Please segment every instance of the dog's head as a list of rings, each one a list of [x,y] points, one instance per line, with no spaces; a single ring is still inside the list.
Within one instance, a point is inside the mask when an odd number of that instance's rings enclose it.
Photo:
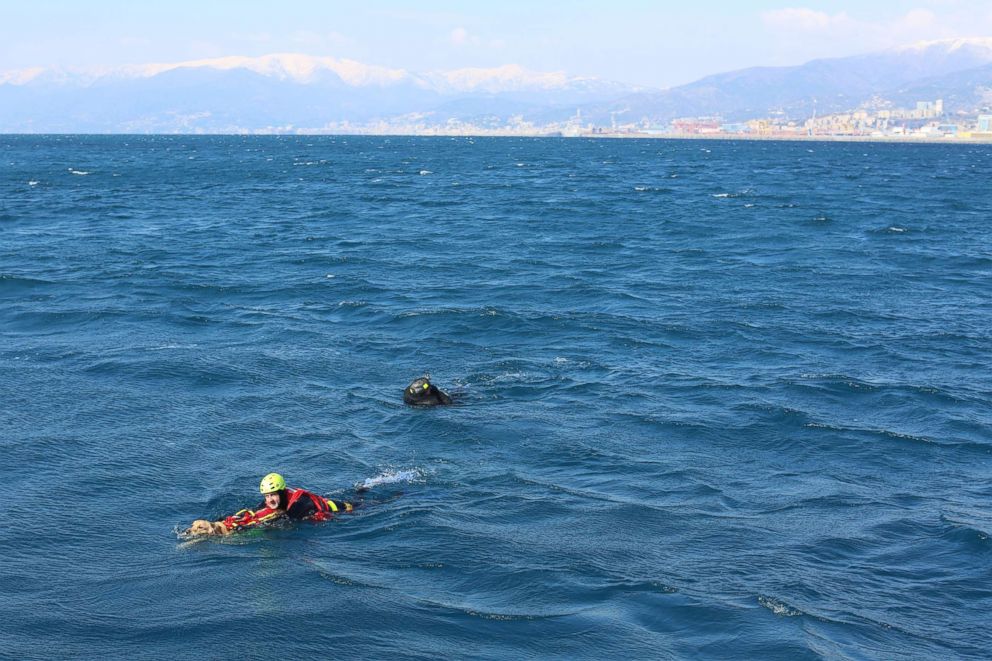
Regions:
[[[418,403],[429,399],[432,392],[438,390],[430,382],[427,377],[422,377],[413,381],[406,389],[404,393],[404,400],[408,403]]]
[[[404,402],[410,405],[430,405],[447,404],[451,403],[451,399],[444,393],[431,383],[428,376],[424,376],[413,381],[404,391]]]
[[[186,532],[187,535],[209,535],[214,533],[214,527],[211,521],[204,520],[196,520]]]

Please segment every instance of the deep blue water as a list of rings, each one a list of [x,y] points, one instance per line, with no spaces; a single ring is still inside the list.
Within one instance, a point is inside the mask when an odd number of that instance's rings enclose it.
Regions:
[[[529,139],[0,136],[0,451],[2,455],[0,654],[16,658],[485,658],[489,659],[720,658],[803,659],[988,658],[992,631],[992,146]],[[275,528],[219,541],[185,542],[176,533],[196,517],[218,517],[258,501],[257,480],[274,470],[294,484],[347,498],[354,485],[379,477],[360,512],[325,524]],[[460,400],[455,407],[417,411],[401,404],[402,388],[425,371]]]

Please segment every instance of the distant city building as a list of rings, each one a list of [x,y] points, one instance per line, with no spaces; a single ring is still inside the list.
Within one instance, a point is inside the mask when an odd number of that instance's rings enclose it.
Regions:
[[[911,108],[899,108],[884,99],[873,98],[854,110],[825,115],[816,115],[806,120],[791,118],[786,111],[772,111],[769,116],[742,121],[727,121],[717,116],[676,118],[666,125],[646,116],[634,118],[628,109],[610,112],[608,121],[599,126],[583,119],[582,109],[576,109],[575,113],[558,121],[540,124],[527,120],[523,114],[507,116],[482,114],[471,120],[444,118],[434,113],[414,113],[398,118],[358,126],[345,121],[327,124],[321,131],[329,133],[410,134],[431,135],[547,135],[565,137],[595,136],[600,137],[668,136],[677,137],[737,137],[783,139],[809,138],[931,140],[992,140],[992,114],[985,108],[968,111],[956,108],[945,116],[943,100],[917,101]],[[627,115],[626,122],[618,121],[621,115]]]
[[[676,134],[691,135],[698,135],[719,133],[721,123],[719,118],[705,117],[699,118],[682,118],[671,121],[672,132]]]
[[[921,118],[935,118],[943,115],[943,102],[941,98],[933,102],[925,101],[917,101],[916,106],[917,116]]]

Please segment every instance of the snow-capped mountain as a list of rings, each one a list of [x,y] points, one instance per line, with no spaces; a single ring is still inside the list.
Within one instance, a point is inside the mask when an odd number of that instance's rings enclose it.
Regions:
[[[951,54],[959,54],[969,57],[974,57],[987,62],[992,60],[992,37],[970,37],[939,40],[923,41],[890,49],[888,52],[903,54],[909,53],[924,54],[932,56],[936,53]]]
[[[536,108],[567,108],[566,114],[573,113],[578,105],[600,102],[637,92],[639,88],[594,78],[572,77],[560,72],[536,72],[514,64],[493,68],[470,68],[422,73],[362,63],[353,60],[285,53],[255,57],[233,56],[213,59],[132,66],[106,71],[72,71],[39,68],[0,74],[0,131],[184,131],[189,130],[232,131],[291,126],[318,129],[331,123],[383,121],[401,115],[419,114],[441,124],[448,120],[451,107],[473,108],[469,114],[483,113],[500,119]]]
[[[423,73],[335,58],[289,53],[140,65],[102,71],[79,71],[37,68],[0,74],[0,132],[212,132],[320,129],[382,122],[397,126],[414,117],[422,124],[442,125],[453,119],[498,127],[515,116],[539,124],[564,120],[580,111],[584,120],[607,126],[618,115],[626,122],[664,123],[678,116],[720,115],[726,119],[748,119],[776,112],[802,119],[812,114],[852,109],[879,97],[902,103],[918,93],[944,99],[947,110],[969,109],[989,98],[992,87],[992,37],[924,42],[871,54],[816,60],[794,67],[758,67],[710,76],[669,90],[651,90],[595,78],[570,76],[561,72],[538,72],[513,64],[492,68],[467,68]]]
[[[210,59],[128,66],[110,70],[77,70],[34,68],[17,71],[0,72],[0,85],[27,85],[41,82],[74,86],[88,86],[99,82],[150,79],[172,71],[251,72],[276,81],[315,85],[330,74],[351,87],[387,87],[406,84],[443,94],[482,92],[492,94],[522,91],[563,90],[575,87],[586,89],[600,87],[613,90],[630,87],[593,78],[571,77],[562,72],[538,72],[513,64],[492,68],[467,68],[419,74],[405,70],[367,64],[351,60],[291,53],[280,53],[256,57],[233,56]]]

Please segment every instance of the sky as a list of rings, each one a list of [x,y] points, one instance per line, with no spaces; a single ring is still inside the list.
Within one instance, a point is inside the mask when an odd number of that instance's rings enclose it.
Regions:
[[[45,67],[99,69],[138,64],[163,63],[235,55],[254,56],[284,52],[335,57],[420,72],[516,64],[538,71],[561,71],[574,76],[592,76],[632,84],[663,88],[690,82],[706,75],[748,67],[796,65],[816,58],[848,56],[921,41],[961,37],[992,37],[992,3],[988,0],[889,0],[867,3],[862,0],[816,2],[759,0],[739,2],[709,0],[679,1],[502,0],[498,2],[421,0],[417,2],[305,0],[172,0],[165,2],[106,0],[0,0],[0,71]]]

